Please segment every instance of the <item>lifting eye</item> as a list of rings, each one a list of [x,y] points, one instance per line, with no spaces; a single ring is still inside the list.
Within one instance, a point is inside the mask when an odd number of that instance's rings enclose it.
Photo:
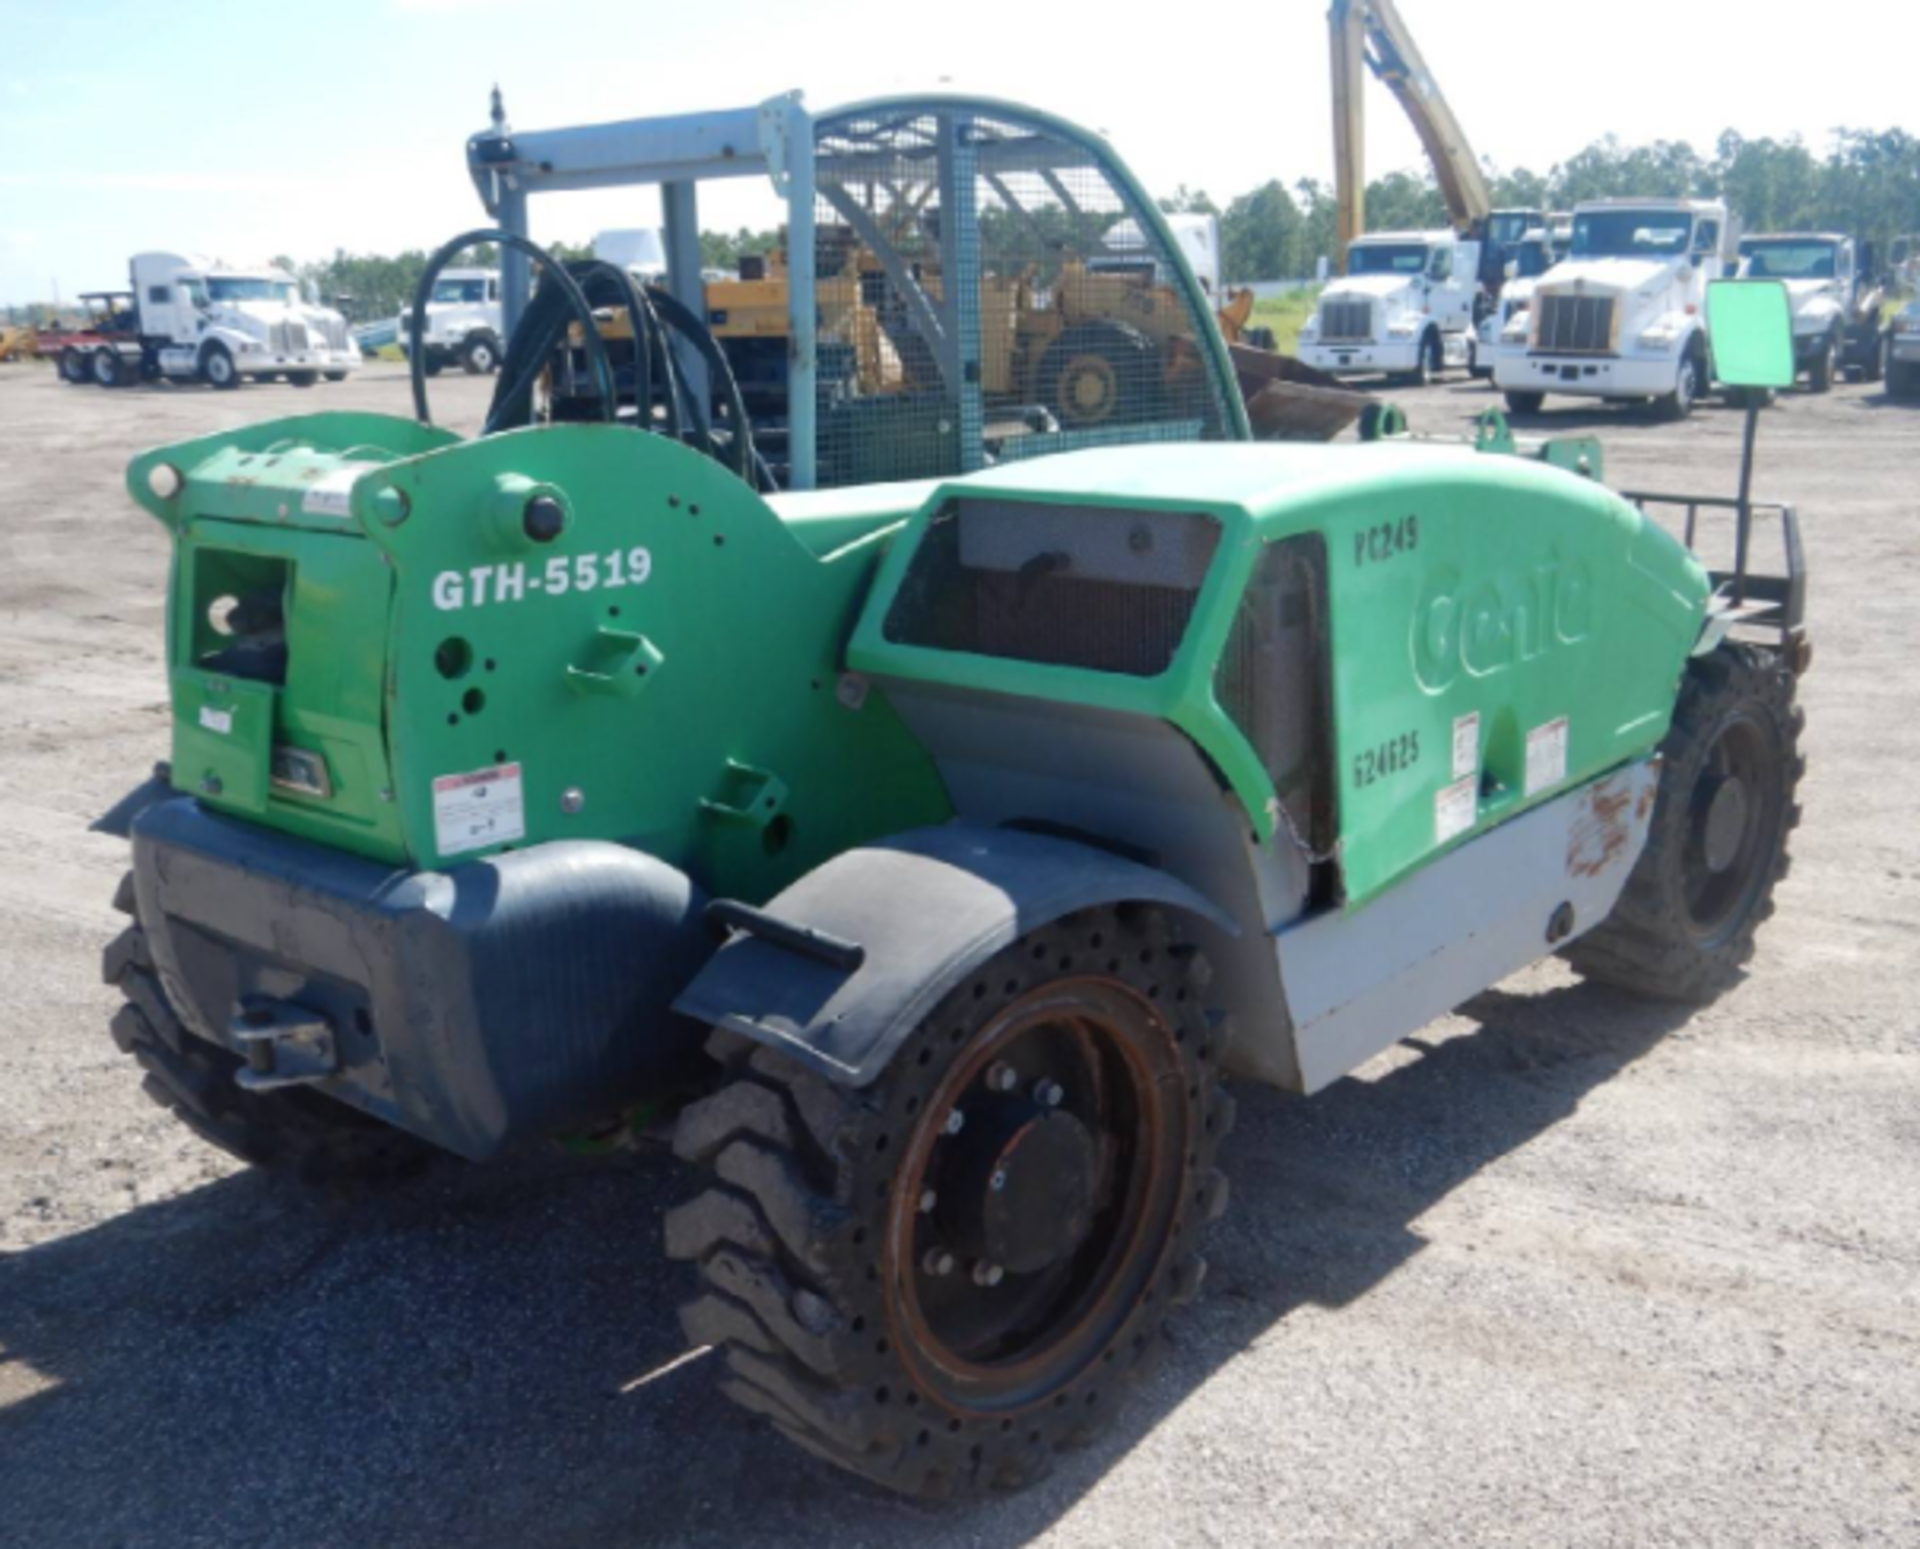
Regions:
[[[532,542],[546,544],[561,536],[566,524],[566,512],[560,502],[549,496],[541,496],[527,502],[523,515],[523,531]]]

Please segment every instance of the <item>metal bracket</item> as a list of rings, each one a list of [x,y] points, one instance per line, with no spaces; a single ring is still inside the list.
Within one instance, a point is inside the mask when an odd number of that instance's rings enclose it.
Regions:
[[[249,1091],[267,1091],[321,1081],[338,1072],[341,1065],[332,1026],[324,1016],[297,1003],[278,1001],[256,1001],[237,1007],[228,1029],[229,1037],[243,1047],[247,1062],[235,1073],[236,1084]]]
[[[643,635],[602,626],[596,630],[590,649],[592,666],[568,665],[565,670],[568,683],[576,690],[625,698],[633,697],[649,684],[664,660],[663,654]]]
[[[729,801],[700,797],[699,807],[718,821],[761,829],[768,827],[783,810],[789,793],[784,781],[771,772],[729,758],[725,762],[725,777]]]

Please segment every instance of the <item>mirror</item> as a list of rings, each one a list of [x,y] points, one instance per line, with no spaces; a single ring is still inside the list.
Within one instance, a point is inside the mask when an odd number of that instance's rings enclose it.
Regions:
[[[1785,282],[1766,280],[1716,280],[1707,289],[1707,327],[1713,353],[1715,377],[1725,385],[1738,388],[1791,389],[1795,380],[1791,303]]]

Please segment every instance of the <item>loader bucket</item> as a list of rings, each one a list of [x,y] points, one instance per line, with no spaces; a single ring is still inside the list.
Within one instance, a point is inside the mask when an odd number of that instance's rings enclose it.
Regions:
[[[1254,435],[1257,440],[1319,442],[1331,441],[1361,417],[1373,397],[1344,387],[1337,379],[1290,356],[1238,343],[1229,343],[1229,350]]]

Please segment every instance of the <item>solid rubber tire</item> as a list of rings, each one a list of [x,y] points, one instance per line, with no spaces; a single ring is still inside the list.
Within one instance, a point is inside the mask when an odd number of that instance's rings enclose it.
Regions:
[[[675,1129],[675,1152],[714,1174],[712,1185],[666,1218],[668,1255],[699,1264],[705,1288],[680,1314],[688,1340],[724,1351],[726,1394],[810,1452],[898,1493],[935,1500],[1022,1488],[1048,1472],[1062,1449],[1082,1444],[1105,1427],[1163,1347],[1167,1315],[1196,1292],[1205,1267],[1196,1250],[1205,1226],[1225,1209],[1227,1180],[1213,1166],[1218,1145],[1232,1127],[1233,1101],[1218,1084],[1227,1033],[1201,1006],[1209,970],[1195,949],[1174,943],[1166,917],[1151,909],[1091,909],[1029,934],[968,975],[909,1037],[877,1080],[864,1090],[835,1085],[781,1053],[720,1030],[708,1048],[728,1073],[717,1092],[684,1110]],[[886,1338],[880,1249],[895,1157],[907,1147],[918,1100],[1001,1008],[1053,979],[1069,978],[1061,959],[1076,960],[1148,1001],[1177,1037],[1186,1080],[1188,1155],[1179,1161],[1182,1199],[1146,1290],[1103,1348],[1046,1397],[1016,1414],[944,1409]]]
[[[1669,732],[1661,747],[1663,767],[1648,840],[1611,915],[1596,928],[1564,949],[1565,959],[1582,976],[1662,999],[1703,1005],[1739,983],[1754,952],[1756,932],[1774,912],[1773,890],[1790,869],[1789,839],[1800,818],[1796,789],[1806,767],[1799,745],[1806,720],[1795,700],[1795,679],[1774,651],[1726,642],[1709,654],[1688,663]],[[1682,895],[1683,860],[1690,830],[1690,801],[1698,772],[1723,727],[1739,716],[1754,716],[1765,729],[1782,773],[1781,799],[1760,863],[1765,876],[1742,910],[1707,943],[1695,936]]]
[[[110,1023],[114,1043],[143,1067],[145,1094],[210,1144],[251,1165],[311,1187],[333,1191],[360,1191],[414,1175],[440,1153],[423,1141],[316,1092],[293,1088],[257,1093],[240,1088],[232,1079],[241,1062],[234,1054],[195,1035],[184,1024],[168,996],[148,946],[129,873],[122,883],[114,905],[135,918],[103,953],[102,979],[120,990],[124,1001]]]

